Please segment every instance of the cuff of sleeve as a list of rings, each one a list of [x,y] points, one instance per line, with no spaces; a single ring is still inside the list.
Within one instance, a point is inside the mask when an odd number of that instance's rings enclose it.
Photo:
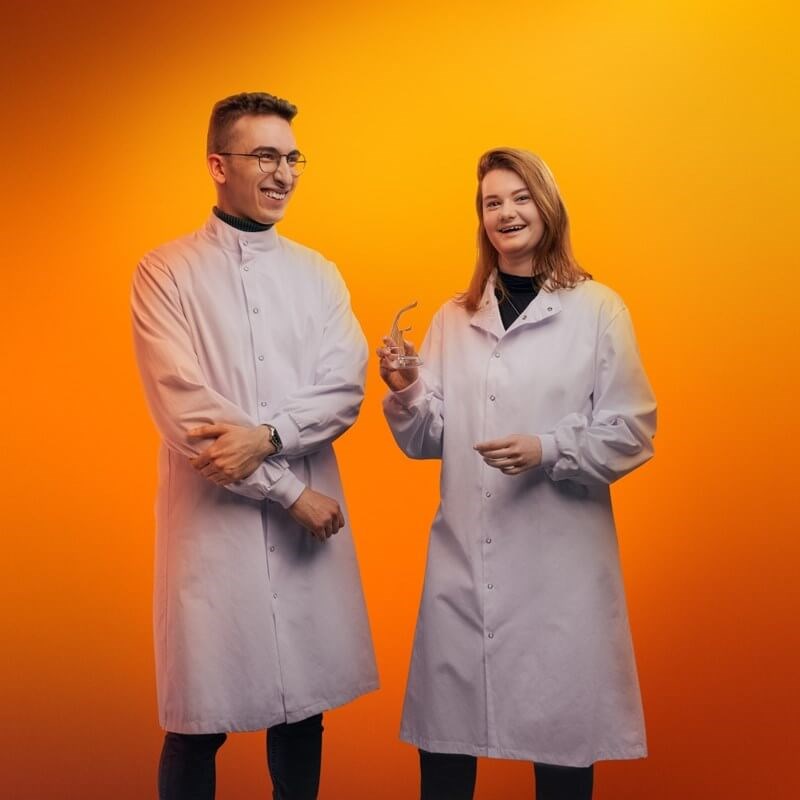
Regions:
[[[282,413],[277,415],[269,422],[277,431],[283,445],[280,454],[289,457],[296,455],[300,447],[300,442],[299,429],[295,423],[288,414]]]
[[[267,492],[266,499],[274,501],[278,503],[284,508],[289,508],[299,497],[306,487],[288,468],[281,477],[267,488]]]
[[[538,436],[540,440],[542,452],[541,466],[546,468],[554,465],[558,458],[558,451],[556,443],[555,436],[551,434],[542,434]]]
[[[425,391],[425,387],[422,380],[419,376],[413,383],[401,390],[397,391],[391,391],[389,397],[405,407],[409,406],[424,395]]]

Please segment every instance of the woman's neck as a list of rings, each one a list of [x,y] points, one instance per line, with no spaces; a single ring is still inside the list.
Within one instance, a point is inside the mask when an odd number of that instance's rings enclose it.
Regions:
[[[535,264],[531,256],[525,255],[516,258],[512,257],[510,258],[500,255],[498,261],[499,268],[502,272],[523,277],[532,277],[535,273]]]

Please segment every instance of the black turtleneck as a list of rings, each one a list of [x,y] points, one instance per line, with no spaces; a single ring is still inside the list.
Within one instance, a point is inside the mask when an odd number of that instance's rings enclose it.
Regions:
[[[498,300],[500,315],[505,329],[508,329],[536,296],[539,290],[538,282],[530,276],[518,276],[498,270],[497,281],[498,285],[502,283],[506,292],[506,297],[501,300],[501,292],[496,285],[495,294]]]
[[[273,225],[272,223],[266,224],[255,221],[248,218],[238,217],[227,213],[214,206],[213,213],[221,220],[231,226],[239,230],[247,232],[262,232],[270,229]]]

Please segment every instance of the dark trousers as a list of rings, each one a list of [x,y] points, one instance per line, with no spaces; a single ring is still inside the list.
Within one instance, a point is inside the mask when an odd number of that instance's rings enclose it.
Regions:
[[[273,785],[273,800],[317,800],[320,777],[322,738],[322,713],[296,723],[275,725],[268,730],[266,740],[267,762]],[[181,734],[168,732],[165,737],[159,764],[158,784],[159,800],[213,800],[215,793],[215,754],[226,740],[226,734]]]
[[[421,800],[473,800],[477,771],[477,758],[469,755],[432,753],[420,749]],[[592,800],[593,766],[580,768],[534,763],[536,782],[536,800]]]

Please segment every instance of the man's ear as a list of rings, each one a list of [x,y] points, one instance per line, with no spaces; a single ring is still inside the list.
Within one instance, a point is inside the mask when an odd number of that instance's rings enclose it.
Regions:
[[[207,165],[209,173],[216,184],[221,185],[226,183],[226,179],[225,164],[223,158],[217,154],[210,154],[207,158]]]

